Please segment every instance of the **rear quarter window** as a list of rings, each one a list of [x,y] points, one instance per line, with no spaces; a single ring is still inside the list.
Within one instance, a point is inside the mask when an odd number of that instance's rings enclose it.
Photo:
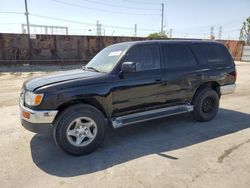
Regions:
[[[206,64],[233,64],[231,56],[225,46],[218,44],[196,44],[196,47],[200,52],[205,59],[206,60]]]

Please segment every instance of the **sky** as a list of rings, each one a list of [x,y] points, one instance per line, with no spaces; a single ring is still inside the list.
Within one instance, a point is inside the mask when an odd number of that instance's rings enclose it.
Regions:
[[[204,39],[209,38],[211,31],[211,27],[213,27],[213,32],[216,38],[219,38],[219,28],[221,25],[221,39],[238,39],[240,30],[242,24],[250,14],[250,0],[104,0],[27,0],[28,6],[30,24],[48,25],[68,27],[69,34],[76,35],[96,35],[96,25],[97,19],[102,25],[102,35],[113,36],[135,36],[135,24],[137,24],[137,36],[146,36],[150,33],[159,32],[161,27],[161,3],[164,3],[164,29],[168,34],[172,33],[172,37],[181,38],[200,38]],[[26,24],[24,0],[0,0],[0,32],[5,33],[22,33],[21,24]],[[39,28],[31,28],[31,33],[43,33],[46,31]],[[66,30],[60,29],[53,29],[54,34],[64,34]]]

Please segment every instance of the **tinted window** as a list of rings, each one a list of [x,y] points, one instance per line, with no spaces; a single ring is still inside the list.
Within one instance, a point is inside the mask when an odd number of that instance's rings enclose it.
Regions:
[[[130,50],[126,59],[126,61],[136,62],[136,70],[138,71],[142,71],[155,69],[159,69],[160,67],[159,55],[157,46],[155,45],[149,45],[145,46],[141,46],[135,47]]]
[[[196,44],[197,48],[201,51],[202,55],[204,56],[207,62],[207,63],[212,64],[222,64],[231,62],[231,60],[229,54],[224,46],[216,44]]]
[[[164,44],[166,45],[162,45],[163,59],[164,63],[168,64],[167,65],[167,68],[173,68],[184,67],[188,67],[196,65],[196,60],[191,50],[186,45],[176,44]]]

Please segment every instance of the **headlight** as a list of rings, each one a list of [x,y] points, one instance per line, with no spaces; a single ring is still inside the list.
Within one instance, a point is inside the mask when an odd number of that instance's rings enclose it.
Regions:
[[[25,94],[25,98],[24,96],[25,102],[26,104],[30,106],[38,106],[41,102],[43,98],[43,94],[36,94],[32,92],[26,91]]]

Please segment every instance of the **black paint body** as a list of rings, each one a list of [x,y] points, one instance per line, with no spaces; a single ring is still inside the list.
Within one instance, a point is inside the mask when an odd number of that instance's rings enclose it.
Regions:
[[[223,45],[215,42],[193,41],[141,41],[139,42],[129,42],[128,48],[123,56],[111,72],[105,73],[83,70],[68,71],[54,74],[50,76],[39,77],[26,81],[23,86],[24,89],[38,93],[44,93],[44,97],[41,104],[35,107],[27,106],[35,110],[48,110],[63,109],[69,105],[81,101],[95,106],[103,112],[107,118],[119,116],[147,110],[154,109],[181,104],[191,103],[194,95],[198,88],[204,84],[211,82],[218,84],[218,86],[235,83],[235,65],[230,55],[227,50],[228,62],[223,64],[211,64],[207,63],[204,57],[195,44],[206,44]],[[135,48],[142,45],[153,45],[157,46],[161,67],[158,69],[138,72],[124,73],[121,72],[121,64],[126,60],[126,56]],[[193,66],[181,68],[175,68],[169,69],[163,57],[162,45],[170,45],[173,44],[180,44],[185,46],[190,49],[197,63]]]

